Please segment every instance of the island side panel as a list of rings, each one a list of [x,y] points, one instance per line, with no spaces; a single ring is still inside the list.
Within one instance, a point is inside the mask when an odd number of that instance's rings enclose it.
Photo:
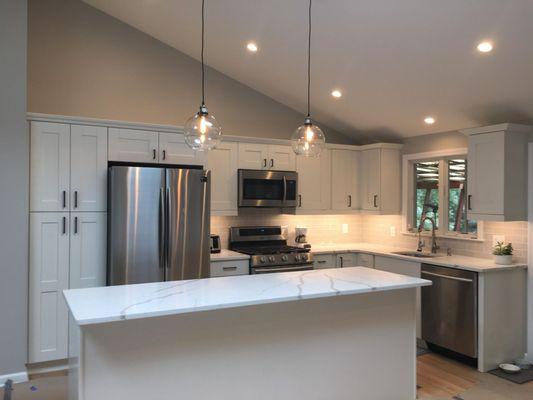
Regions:
[[[161,399],[192,399],[273,400],[318,399],[412,400],[416,398],[415,289],[399,290],[252,306],[162,317],[132,320],[83,327],[80,377],[82,383],[80,394],[82,400],[100,400],[104,398],[126,398],[130,400]]]

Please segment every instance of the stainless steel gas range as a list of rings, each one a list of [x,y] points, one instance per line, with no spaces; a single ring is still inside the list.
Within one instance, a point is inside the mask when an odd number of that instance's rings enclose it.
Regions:
[[[313,263],[312,254],[308,251],[311,249],[287,245],[287,229],[280,226],[253,226],[251,227],[234,227],[230,228],[230,241],[229,246],[231,250],[250,255],[250,274],[256,274],[294,271],[313,270]]]

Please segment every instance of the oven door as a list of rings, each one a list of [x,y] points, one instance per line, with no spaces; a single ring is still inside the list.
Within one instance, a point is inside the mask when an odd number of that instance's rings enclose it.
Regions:
[[[276,171],[246,170],[238,170],[239,189],[238,206],[241,207],[296,207],[297,187],[297,172]]]
[[[289,265],[278,266],[266,267],[251,267],[251,274],[260,274],[280,272],[304,271],[310,270],[314,270],[313,263],[307,263],[309,264]]]

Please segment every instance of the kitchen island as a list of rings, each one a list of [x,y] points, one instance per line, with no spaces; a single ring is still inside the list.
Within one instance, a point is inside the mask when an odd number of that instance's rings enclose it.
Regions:
[[[64,292],[71,315],[69,394],[70,399],[88,400],[109,398],[146,399],[222,399],[247,400],[379,399],[414,400],[416,396],[415,293],[417,287],[429,285],[429,281],[361,267],[243,276],[70,290]]]

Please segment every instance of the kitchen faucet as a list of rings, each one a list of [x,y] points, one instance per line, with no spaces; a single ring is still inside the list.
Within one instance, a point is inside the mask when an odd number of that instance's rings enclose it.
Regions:
[[[436,242],[436,224],[434,218],[428,217],[426,216],[425,218],[421,220],[418,230],[419,239],[418,242],[418,246],[417,251],[421,252],[422,251],[422,247],[424,247],[424,244],[421,238],[421,234],[423,227],[424,222],[427,220],[431,221],[432,227],[432,238],[431,253],[436,254],[439,247]]]

